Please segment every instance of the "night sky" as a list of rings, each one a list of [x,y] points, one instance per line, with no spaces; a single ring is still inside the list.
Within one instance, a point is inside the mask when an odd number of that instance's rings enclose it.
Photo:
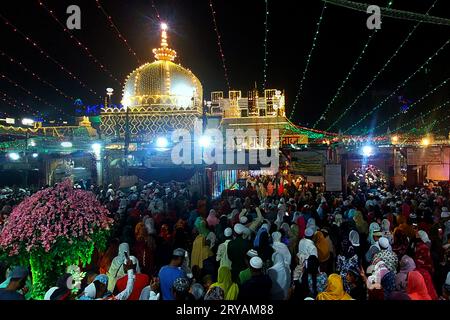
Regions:
[[[39,4],[38,0],[1,1],[0,14],[33,40],[52,57],[77,76],[93,90],[97,91],[97,96],[81,86],[9,27],[0,18],[0,49],[70,96],[81,99],[85,105],[100,105],[106,88],[111,86],[117,92],[112,101],[119,104],[122,87],[100,69]],[[298,105],[292,119],[297,124],[311,126],[320,116],[354,63],[371,33],[365,25],[368,14],[328,4],[323,17],[322,23]],[[286,89],[288,115],[298,89],[323,3],[318,0],[299,1],[285,0],[269,0],[269,20],[267,88]],[[194,72],[203,84],[204,98],[208,100],[211,91],[227,89],[208,0],[153,0],[162,20],[169,24],[169,45],[179,53],[177,61]],[[213,0],[231,85],[233,89],[242,90],[244,94],[256,84],[262,89],[263,76],[265,1],[261,0]],[[450,38],[450,27],[422,23],[386,70],[363,97],[332,131],[345,130],[390,94],[428,58]],[[140,64],[119,39],[94,0],[42,0],[64,25],[67,18],[66,7],[72,4],[80,5],[82,13],[82,29],[71,31],[108,70],[123,83],[126,76]],[[417,22],[384,17],[382,26],[370,43],[366,54],[328,113],[325,120],[319,123],[317,129],[326,129],[358,95],[402,42]],[[159,22],[151,0],[102,0],[101,4],[143,63],[154,60],[151,49],[159,46]],[[419,73],[379,110],[362,122],[358,129],[379,123],[400,110],[399,94],[413,102],[450,76],[449,44],[427,68]],[[61,96],[53,89],[43,84],[0,55],[0,73],[69,114],[75,114],[74,101]],[[389,125],[390,130],[449,99],[450,87],[448,83],[403,115],[385,125],[378,133],[384,133]],[[50,112],[50,117],[62,115],[0,78],[0,98],[5,93],[10,97],[41,111]],[[392,8],[425,13],[435,0],[394,0]],[[429,15],[450,18],[447,0],[439,0]],[[0,100],[0,111],[12,116],[22,116],[26,113]],[[415,126],[423,126],[433,118],[440,119],[448,115],[448,106]],[[449,121],[443,121],[439,128],[441,133],[447,131]],[[371,4],[386,6],[387,0],[371,0]]]

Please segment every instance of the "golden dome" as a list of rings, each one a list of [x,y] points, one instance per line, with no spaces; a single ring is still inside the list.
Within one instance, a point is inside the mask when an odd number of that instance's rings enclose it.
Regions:
[[[132,108],[144,108],[148,112],[172,112],[176,111],[202,114],[202,108],[203,90],[199,79],[189,70],[173,62],[176,56],[176,52],[168,47],[166,31],[166,28],[162,28],[162,38],[161,47],[153,50],[157,60],[151,63],[147,63],[141,66],[130,73],[125,82],[122,104],[127,107]]]

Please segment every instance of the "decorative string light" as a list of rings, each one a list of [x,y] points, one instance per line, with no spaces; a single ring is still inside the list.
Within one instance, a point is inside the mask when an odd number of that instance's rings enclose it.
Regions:
[[[108,77],[109,77],[115,81],[121,86],[121,82],[113,75],[112,74],[105,65],[100,62],[91,52],[88,47],[81,42],[78,38],[74,36],[72,32],[62,23],[60,21],[53,12],[53,10],[51,10],[40,0],[38,0],[39,5],[44,8],[55,21],[61,28],[65,33],[69,35],[69,38],[73,40],[77,46],[81,48],[86,54],[92,62],[98,66],[100,70],[106,73]]]
[[[333,104],[339,96],[343,88],[356,68],[363,56],[369,44],[373,38],[374,34],[375,35],[377,31],[376,28],[371,35],[369,37],[362,50],[360,54],[353,65],[348,73],[337,90],[335,94],[331,100],[328,104],[324,111],[316,122],[314,123],[313,128],[317,128],[316,127],[320,121],[325,119],[325,116],[330,109]]]
[[[363,90],[345,110],[339,116],[326,130],[328,131],[338,123],[353,107],[359,100],[368,90],[378,78],[381,74],[390,64],[393,58],[395,58],[399,52],[408,41],[418,27],[422,22],[418,22],[408,34],[406,38],[402,42],[400,45],[388,59],[381,69],[379,70],[369,83]],[[431,7],[427,10],[426,15],[433,9],[438,0],[435,0]]]
[[[217,23],[216,18],[216,13],[213,5],[212,0],[209,0],[209,5],[211,10],[212,18],[214,26],[214,29],[216,33],[217,38],[217,42],[219,50],[220,58],[221,58],[222,64],[224,71],[224,75],[229,91],[231,91],[231,88],[229,79],[228,72],[225,61],[225,58],[222,46],[220,33],[219,32]]]
[[[82,81],[72,72],[65,67],[58,61],[52,57],[45,51],[31,38],[26,35],[21,31],[7,19],[2,15],[0,13],[0,17],[8,27],[10,27],[13,32],[19,34],[39,52],[39,53],[52,62],[57,65],[60,70],[68,74],[72,79],[77,81],[82,87],[89,91],[93,94],[97,96],[101,99],[103,99],[96,91],[90,88]]]
[[[14,98],[10,96],[4,92],[0,90],[0,95],[2,96],[2,100],[8,104],[16,108],[20,109],[24,112],[27,113],[31,111],[31,112],[34,116],[38,116],[38,112],[35,111],[35,108],[34,108],[29,105],[25,103],[19,102]],[[17,106],[19,105],[23,107],[21,107]],[[28,110],[24,109],[27,108]]]
[[[43,79],[36,73],[32,70],[27,67],[21,62],[16,59],[13,58],[0,49],[0,55],[4,57],[9,61],[19,66],[21,69],[30,74],[35,78],[41,82],[47,85],[56,91],[56,92],[70,101],[74,101],[76,99],[73,97],[68,95],[54,85]],[[61,109],[57,109],[57,111],[61,112],[65,112]]]
[[[446,84],[450,79],[450,78],[448,78],[446,79],[438,85],[428,92],[423,96],[419,99],[410,105],[409,109],[410,109],[416,105],[421,102],[436,91]],[[401,111],[399,111],[384,121],[379,125],[369,130],[369,132],[373,132],[377,129],[383,126],[397,117],[403,114],[403,112]]]
[[[313,39],[312,46],[308,55],[304,71],[303,72],[302,78],[300,82],[299,88],[297,93],[295,99],[291,112],[289,116],[289,119],[291,119],[293,114],[294,114],[296,107],[303,89],[303,84],[306,78],[313,51],[316,46],[317,39],[319,34],[321,23],[323,19],[324,12],[327,7],[325,2],[324,1],[322,10],[320,15],[315,34]]]
[[[408,83],[410,79],[423,69],[426,65],[430,63],[432,59],[438,55],[440,51],[442,51],[447,45],[450,41],[450,39],[449,39],[431,56],[414,72],[406,79],[388,96],[380,103],[369,111],[365,115],[346,130],[345,129],[344,134],[359,124],[364,120],[370,115],[372,114],[381,107],[393,96],[403,87]]]
[[[50,107],[55,108],[55,106],[44,99],[36,95],[29,90],[19,84],[5,75],[1,73],[0,74],[0,78],[5,80],[7,81],[14,86],[21,89],[23,91],[29,95],[36,100]]]
[[[264,76],[263,83],[263,91],[264,93],[266,87],[267,81],[267,77],[268,57],[268,35],[269,31],[268,24],[269,11],[268,0],[265,0],[265,20],[264,24],[265,28],[264,49],[264,63],[263,78]]]
[[[347,75],[345,77],[337,91],[331,100],[326,107],[324,111],[313,125],[313,128],[317,128],[316,127],[321,120],[325,120],[325,117],[327,113],[328,112],[335,101],[339,96],[343,88],[349,79],[352,74],[356,69],[357,66],[364,55],[371,41],[375,35],[378,29],[374,29],[374,30],[370,35],[367,40],[360,54],[357,58]],[[387,5],[389,9],[389,7],[393,4],[393,1],[389,1]]]
[[[124,44],[127,48],[128,52],[133,55],[139,64],[143,64],[142,63],[137,54],[130,46],[128,43],[127,39],[123,36],[116,25],[113,21],[111,16],[107,13],[100,3],[100,1],[96,0],[97,6],[97,7],[103,14],[107,19],[109,23],[109,25],[116,33],[118,37]],[[153,5],[153,0],[152,3]]]
[[[448,100],[446,101],[440,105],[432,109],[405,123],[393,130],[390,132],[393,133],[398,132],[399,130],[412,124],[428,115],[441,109],[446,106],[450,103],[450,100]]]

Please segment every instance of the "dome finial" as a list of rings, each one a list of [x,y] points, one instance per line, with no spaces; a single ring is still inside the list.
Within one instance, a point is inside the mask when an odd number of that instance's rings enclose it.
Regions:
[[[167,34],[168,26],[165,22],[161,23],[161,47],[159,48],[153,49],[153,52],[157,60],[162,60],[173,61],[176,57],[176,51],[170,48],[169,48],[167,40]]]

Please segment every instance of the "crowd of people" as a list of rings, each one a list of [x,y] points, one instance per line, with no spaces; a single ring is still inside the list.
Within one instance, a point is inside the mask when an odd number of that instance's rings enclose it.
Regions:
[[[423,186],[413,189],[390,190],[383,181],[373,180],[350,191],[346,195],[325,193],[300,185],[297,180],[270,179],[259,177],[248,180],[246,193],[223,194],[220,199],[212,199],[191,192],[186,184],[174,182],[163,184],[156,182],[134,186],[127,190],[117,190],[111,185],[105,188],[90,188],[109,210],[115,222],[107,249],[103,252],[95,249],[90,265],[81,266],[83,274],[80,284],[75,290],[69,285],[70,273],[63,274],[44,296],[48,300],[175,300],[179,301],[220,300],[240,301],[303,300],[450,300],[450,236],[449,189],[432,186]],[[24,299],[31,275],[26,267],[4,265],[0,277],[0,300]]]

